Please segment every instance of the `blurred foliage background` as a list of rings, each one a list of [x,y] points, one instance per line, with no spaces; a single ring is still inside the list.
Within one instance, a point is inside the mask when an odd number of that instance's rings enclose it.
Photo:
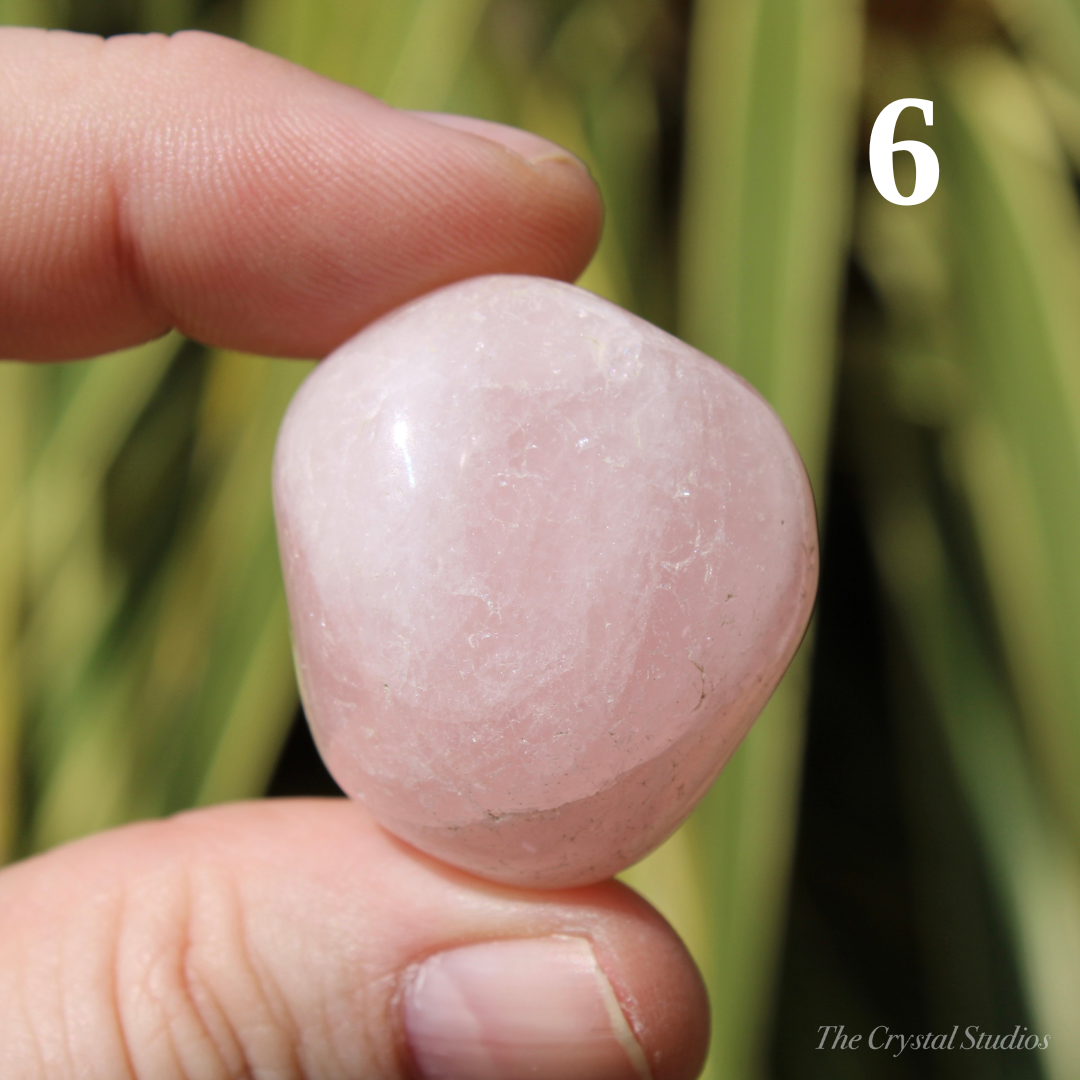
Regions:
[[[527,127],[573,148],[592,168],[608,205],[604,242],[581,283],[665,326],[747,376],[775,405],[803,452],[821,510],[825,566],[816,623],[782,686],[706,801],[677,836],[625,876],[666,913],[688,942],[708,980],[715,1018],[710,1078],[1080,1078],[1080,7],[1080,0],[444,0],[0,0],[0,23],[57,26],[104,34],[197,27],[236,36],[404,107],[469,113]],[[171,337],[101,360],[52,366],[0,365],[0,854],[14,858],[111,824],[200,804],[319,785],[304,769],[295,690],[270,511],[268,471],[277,423],[306,365],[224,353]],[[920,207],[889,205],[870,184],[865,156],[871,122],[889,100],[915,96],[935,101],[935,127],[908,109],[896,135],[929,142],[942,163],[939,191]],[[896,1032],[1013,1031],[1015,1024],[1051,1037],[1047,1051],[870,1052],[864,1035],[880,1023]],[[816,1051],[824,1023],[864,1033],[861,1051]],[[900,190],[912,189],[908,155],[896,155]]]

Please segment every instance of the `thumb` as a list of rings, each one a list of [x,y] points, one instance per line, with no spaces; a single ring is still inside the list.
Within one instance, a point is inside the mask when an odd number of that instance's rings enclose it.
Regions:
[[[64,1080],[89,1077],[213,1080],[237,1076],[295,1078],[544,1078],[690,1080],[699,1070],[707,1037],[707,1007],[698,973],[669,926],[633,892],[614,883],[565,892],[529,893],[493,886],[433,862],[381,831],[355,804],[332,800],[239,804],[129,827],[70,845],[0,872],[0,1074],[7,1080]]]

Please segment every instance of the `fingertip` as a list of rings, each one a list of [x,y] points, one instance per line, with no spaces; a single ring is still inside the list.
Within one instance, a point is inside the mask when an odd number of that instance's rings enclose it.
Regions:
[[[594,944],[599,961],[646,1056],[653,1080],[696,1080],[704,1065],[710,1038],[711,1011],[706,987],[698,966],[679,937],[659,912],[629,887],[613,881],[594,887],[607,893],[607,902],[626,914],[616,922],[617,936],[597,935]]]
[[[237,42],[195,31],[164,37],[95,38],[0,31],[0,56],[14,94],[0,117],[0,165],[10,181],[0,193],[5,242],[0,253],[0,288],[6,303],[0,322],[0,355],[62,360],[130,346],[172,325],[206,344],[276,355],[321,357],[378,315],[438,286],[485,273],[523,273],[573,280],[585,267],[597,243],[602,216],[599,195],[587,172],[560,148],[536,149],[535,136],[479,121],[428,121]]]
[[[460,1075],[449,1068],[454,1055],[478,1070],[476,1042],[459,1043],[453,1031],[466,1011],[486,1032],[486,1038],[503,1044],[502,1060],[510,1076],[513,1047],[547,1039],[544,1075],[578,1079],[645,1075],[654,1080],[697,1080],[708,1052],[711,1012],[706,986],[694,959],[666,919],[636,891],[616,879],[576,888],[529,890],[492,882],[429,856],[379,826],[354,803],[342,805],[364,822],[369,864],[383,881],[400,876],[400,894],[423,899],[424,911],[442,910],[457,926],[447,945],[445,932],[427,935],[436,921],[422,913],[413,919],[413,961],[403,976],[402,1005],[407,1011],[414,979],[427,962],[451,950],[454,955],[431,965],[431,997],[413,1005],[413,1021],[425,1023],[419,1035],[434,1075]],[[617,1043],[634,1042],[615,1054],[609,1042],[583,1031],[580,1018],[589,1016],[589,985],[599,976],[599,1000],[617,1004],[626,1026],[613,1017],[612,1033]],[[587,942],[597,970],[586,978],[580,957],[580,940]],[[577,1004],[568,1016],[552,999]],[[568,1048],[581,1052],[580,1062],[561,1053]],[[512,973],[522,974],[524,986]]]
[[[344,800],[276,800],[205,809],[167,821],[131,826],[66,846],[0,874],[0,905],[14,914],[0,929],[0,1055],[13,1075],[33,1075],[34,1040],[19,1040],[30,1008],[38,1042],[65,1047],[75,1075],[120,1075],[125,1061],[138,1063],[140,1075],[167,1075],[169,1061],[205,1062],[185,1075],[229,1075],[244,1062],[261,1075],[299,1069],[306,1075],[409,1075],[403,1061],[426,1067],[429,1077],[528,1075],[532,1072],[439,1072],[438,1062],[492,1063],[461,1023],[481,1024],[502,1042],[494,1064],[548,1061],[550,1080],[694,1080],[704,1054],[709,1017],[699,974],[668,925],[634,893],[615,882],[560,892],[530,892],[498,886],[435,865],[388,838],[359,807]],[[425,969],[431,977],[426,996],[416,990],[417,974]],[[72,1008],[95,1022],[71,1027]]]

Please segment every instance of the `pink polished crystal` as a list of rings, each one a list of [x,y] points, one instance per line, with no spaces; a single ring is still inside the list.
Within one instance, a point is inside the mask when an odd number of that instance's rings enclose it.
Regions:
[[[451,285],[391,313],[341,347],[308,378],[291,405],[279,436],[275,466],[275,503],[302,696],[319,746],[336,780],[388,829],[438,858],[496,881],[539,887],[582,885],[608,877],[643,856],[675,830],[726,762],[769,697],[799,642],[811,609],[817,576],[817,541],[811,492],[797,452],[776,416],[754,390],[724,367],[646,322],[581,289],[545,279],[497,275]]]

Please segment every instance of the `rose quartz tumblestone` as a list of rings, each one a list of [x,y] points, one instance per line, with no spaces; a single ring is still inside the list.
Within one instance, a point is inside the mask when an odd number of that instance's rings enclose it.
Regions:
[[[758,394],[729,370],[655,327],[580,288],[544,279],[496,275],[451,285],[392,312],[342,346],[310,375],[288,409],[276,449],[275,503],[302,697],[320,750],[343,790],[362,801],[386,828],[433,856],[499,882],[542,887],[583,885],[608,877],[646,854],[674,830],[713,780],[766,702],[803,635],[817,583],[817,539],[812,496],[799,456],[777,417]]]

